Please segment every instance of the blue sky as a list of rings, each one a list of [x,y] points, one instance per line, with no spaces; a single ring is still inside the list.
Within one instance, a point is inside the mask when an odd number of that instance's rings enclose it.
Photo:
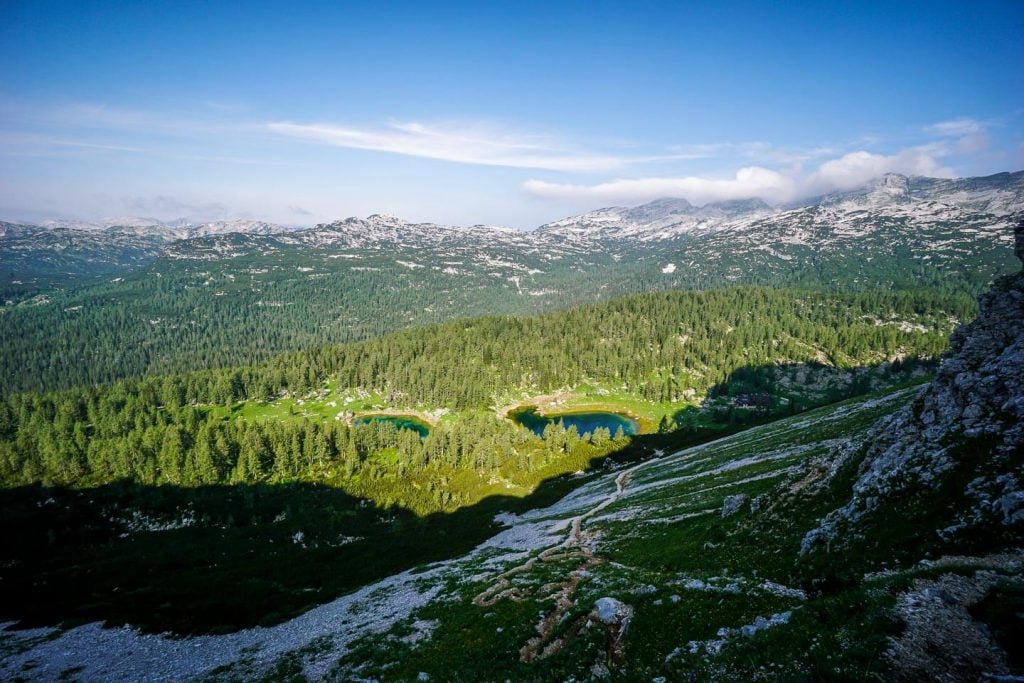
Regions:
[[[451,3],[262,3],[56,2],[7,0],[0,4],[0,217],[14,219],[137,215],[202,219],[249,217],[301,224],[384,211],[420,221],[503,224],[526,228],[582,210],[682,195],[695,203],[749,196],[780,202],[858,184],[885,171],[962,177],[1024,168],[1024,1],[979,2]]]

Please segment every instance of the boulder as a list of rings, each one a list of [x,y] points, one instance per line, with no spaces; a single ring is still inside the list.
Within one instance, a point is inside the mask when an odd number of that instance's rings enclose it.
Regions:
[[[749,495],[745,494],[729,495],[723,501],[721,515],[724,518],[731,516],[739,512],[749,499]]]
[[[618,622],[625,615],[627,606],[619,600],[609,597],[604,597],[596,600],[595,607],[599,620],[605,624],[612,624]]]

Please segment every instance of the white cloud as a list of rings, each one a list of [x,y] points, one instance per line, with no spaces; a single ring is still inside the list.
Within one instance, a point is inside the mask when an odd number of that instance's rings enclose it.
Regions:
[[[983,131],[985,127],[983,123],[971,118],[965,117],[936,123],[925,127],[925,132],[929,134],[944,137],[955,137],[973,134]]]
[[[752,166],[739,169],[732,179],[713,179],[697,177],[665,177],[630,179],[619,179],[594,185],[581,185],[554,183],[537,180],[527,180],[522,187],[532,195],[545,198],[576,200],[592,200],[604,202],[641,202],[663,197],[682,197],[698,205],[713,201],[759,197],[769,201],[784,201],[793,197],[795,186],[791,179],[778,172],[761,167]]]
[[[853,152],[821,164],[815,172],[811,174],[804,184],[808,192],[824,192],[854,188],[887,173],[897,173],[935,177],[951,177],[955,174],[951,169],[944,167],[929,153],[920,149],[908,149],[893,155],[884,155],[861,151]]]
[[[268,123],[265,127],[274,133],[340,147],[377,151],[469,164],[537,169],[565,172],[593,172],[610,171],[647,163],[727,158],[742,159],[746,164],[783,163],[798,165],[834,152],[828,148],[790,149],[759,141],[668,145],[663,153],[646,155],[604,154],[573,148],[550,137],[510,132],[479,124],[448,126],[393,121],[384,126],[364,127],[336,124],[302,124],[287,122]]]
[[[825,162],[809,175],[800,175],[794,172],[786,174],[766,168],[754,166],[741,168],[733,178],[717,179],[692,176],[621,179],[590,185],[555,183],[538,180],[527,180],[522,187],[527,193],[541,198],[576,201],[639,203],[662,197],[678,197],[699,204],[715,201],[756,197],[772,202],[784,202],[800,197],[857,187],[886,173],[898,173],[936,177],[951,177],[953,172],[939,163],[931,154],[921,149],[911,149],[889,156],[862,151],[853,152]]]
[[[513,134],[477,126],[459,128],[426,125],[418,123],[393,122],[383,128],[373,129],[330,124],[301,124],[279,122],[267,124],[268,129],[279,134],[323,143],[339,147],[377,151],[470,164],[578,172],[611,170],[632,163],[652,160],[652,158],[634,158],[595,154],[567,149],[542,136]]]

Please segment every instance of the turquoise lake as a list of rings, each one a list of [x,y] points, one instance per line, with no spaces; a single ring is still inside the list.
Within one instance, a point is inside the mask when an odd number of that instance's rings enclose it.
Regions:
[[[599,428],[607,428],[613,436],[620,427],[626,435],[635,435],[638,430],[638,422],[624,415],[610,412],[588,412],[542,415],[532,408],[511,412],[509,418],[532,431],[538,435],[542,435],[544,429],[548,424],[562,422],[566,429],[575,426],[580,435],[590,433]]]
[[[408,429],[417,432],[421,437],[425,437],[429,432],[430,428],[427,424],[412,416],[400,415],[370,415],[357,418],[352,422],[354,426],[366,425],[376,423],[386,423],[394,425],[397,429]]]

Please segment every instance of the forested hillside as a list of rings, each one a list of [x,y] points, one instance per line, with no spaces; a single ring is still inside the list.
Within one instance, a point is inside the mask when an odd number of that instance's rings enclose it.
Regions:
[[[785,373],[787,366],[852,368],[912,357],[932,358],[942,351],[954,323],[974,314],[971,300],[923,293],[834,295],[749,288],[705,292],[647,294],[537,317],[493,317],[410,330],[369,341],[286,355],[261,365],[181,374],[45,394],[14,394],[0,404],[0,477],[8,484],[37,482],[92,485],[126,477],[145,483],[186,484],[341,477],[347,488],[361,491],[369,479],[356,477],[366,467],[394,472],[409,466],[428,479],[423,466],[530,474],[529,481],[559,453],[596,455],[607,451],[607,435],[589,435],[584,451],[575,452],[579,439],[554,431],[544,443],[492,413],[470,414],[524,397],[587,383],[643,401],[685,407],[714,389],[717,393],[761,392],[769,396],[786,394],[791,410],[801,405],[802,392],[813,390]],[[422,442],[414,432],[381,425],[351,428],[342,420],[311,419],[294,408],[298,398],[339,399],[353,392],[381,395],[384,406],[467,414],[443,423]],[[293,414],[283,420],[246,419],[241,405],[267,405],[286,400]],[[370,456],[393,448],[392,468]],[[871,388],[854,382],[830,399]],[[418,503],[426,508],[449,505],[451,496]]]
[[[585,255],[572,248],[549,263],[536,256],[511,262],[501,258],[502,244],[472,250],[484,262],[472,264],[449,248],[391,245],[386,249],[265,248],[259,237],[230,235],[216,241],[192,240],[182,246],[200,259],[164,257],[147,267],[97,285],[53,291],[0,308],[0,382],[3,391],[51,389],[139,376],[262,362],[287,351],[371,338],[398,329],[479,315],[535,313],[645,290],[628,279],[640,263],[616,267],[611,254]],[[251,251],[206,259],[204,250],[234,242]]]

